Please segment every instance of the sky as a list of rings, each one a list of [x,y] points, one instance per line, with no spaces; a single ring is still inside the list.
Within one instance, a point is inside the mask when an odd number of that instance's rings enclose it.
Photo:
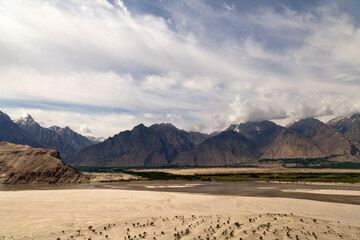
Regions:
[[[325,121],[338,116],[347,116],[360,111],[360,1],[349,1],[301,1],[279,0],[257,1],[156,0],[152,1],[142,0],[0,0],[0,110],[6,113],[13,119],[29,114],[44,127],[56,125],[62,127],[69,126],[77,132],[98,137],[108,137],[141,123],[147,125],[166,122],[183,129],[205,132],[223,130],[230,124],[251,121],[271,120],[282,125],[304,118],[313,117]]]

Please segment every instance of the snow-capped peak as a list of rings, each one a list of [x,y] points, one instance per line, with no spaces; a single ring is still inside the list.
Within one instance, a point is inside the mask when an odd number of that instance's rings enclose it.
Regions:
[[[37,122],[35,122],[35,121],[30,114],[27,114],[27,116],[19,118],[16,122],[18,124],[25,125],[29,125]]]

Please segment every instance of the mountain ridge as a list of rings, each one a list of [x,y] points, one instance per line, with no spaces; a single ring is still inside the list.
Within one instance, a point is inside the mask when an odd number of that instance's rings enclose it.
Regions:
[[[75,132],[67,126],[63,128],[57,126],[53,126],[49,128],[44,128],[31,117],[31,115],[26,115],[28,116],[21,118],[14,122],[38,143],[45,148],[58,150],[60,152],[62,159],[66,161],[72,155],[84,148],[85,148],[95,143],[87,138]]]
[[[164,123],[154,124],[148,127],[143,124],[139,124],[132,129],[120,132],[102,142],[95,144],[85,137],[73,131],[68,127],[62,128],[55,126],[48,128],[41,127],[30,115],[17,121],[15,125],[6,114],[0,112],[0,139],[5,141],[14,139],[14,143],[21,143],[38,147],[54,148],[59,150],[67,162],[76,166],[133,167],[157,167],[174,165],[179,166],[215,166],[249,164],[256,164],[262,159],[285,159],[326,158],[331,157],[335,161],[360,161],[359,147],[360,143],[360,113],[347,117],[340,117],[333,119],[326,123],[314,118],[302,119],[291,123],[284,127],[271,121],[249,122],[230,125],[225,131],[208,134],[194,131],[188,132],[178,128],[170,123]],[[72,150],[66,155],[60,147],[67,147]],[[85,146],[78,142],[79,138],[89,145]],[[61,134],[70,135],[70,140],[65,139]]]
[[[4,141],[12,143],[30,145],[28,146],[37,147],[42,147],[42,145],[36,141],[30,136],[22,129],[16,124],[12,121],[8,115],[0,111],[0,141]]]
[[[120,132],[102,143],[84,149],[72,157],[70,162],[75,165],[86,166],[91,158],[91,166],[144,167],[167,166],[171,165],[182,166],[216,166],[246,164],[253,164],[262,159],[321,158],[332,156],[336,161],[359,160],[359,155],[353,154],[358,152],[347,138],[340,133],[336,128],[327,125],[316,119],[304,119],[284,127],[280,126],[271,121],[251,122],[230,125],[226,130],[218,134],[211,136],[194,132],[200,138],[192,138],[194,134],[181,130],[170,124],[155,124],[148,127],[142,124],[135,127],[131,130]],[[144,142],[137,141],[136,146],[128,147],[128,151],[116,151],[117,147],[131,144],[130,136],[136,136]],[[157,148],[151,147],[148,142],[143,147],[142,144],[147,141],[153,142]],[[173,144],[181,142],[188,145],[177,145],[176,149]],[[102,162],[96,162],[97,155],[101,158]],[[111,141],[111,150],[105,150]],[[302,130],[299,125],[306,125]],[[160,137],[155,141],[154,136]],[[126,141],[124,135],[129,137]],[[321,140],[326,137],[326,141]]]

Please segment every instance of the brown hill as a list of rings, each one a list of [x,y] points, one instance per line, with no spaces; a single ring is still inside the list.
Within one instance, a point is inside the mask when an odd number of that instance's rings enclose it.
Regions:
[[[0,142],[0,183],[9,184],[45,183],[74,183],[87,182],[86,177],[76,171],[75,169],[60,160],[59,151],[39,148],[33,148],[26,145],[19,145],[6,142]]]

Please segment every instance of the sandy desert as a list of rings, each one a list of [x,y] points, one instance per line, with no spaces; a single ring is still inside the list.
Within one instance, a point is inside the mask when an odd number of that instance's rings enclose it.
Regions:
[[[334,203],[300,199],[232,196],[212,195],[205,194],[149,191],[140,191],[116,189],[68,189],[60,190],[0,191],[0,239],[7,239],[137,239],[360,239],[360,206],[353,204]],[[358,195],[358,191],[348,191],[343,194],[353,194]],[[316,194],[331,194],[327,191],[321,192],[314,190]],[[342,194],[341,190],[337,190],[333,194]]]

